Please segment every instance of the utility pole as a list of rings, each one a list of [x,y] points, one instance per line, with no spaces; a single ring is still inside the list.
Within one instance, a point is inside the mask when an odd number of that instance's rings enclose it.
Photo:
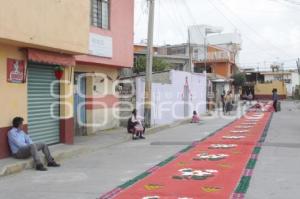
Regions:
[[[148,27],[147,46],[147,59],[146,70],[145,89],[145,96],[144,113],[145,125],[147,128],[151,127],[151,120],[152,94],[152,75],[153,55],[153,43],[154,15],[155,5],[154,0],[148,0],[149,2],[149,12]]]
[[[297,62],[296,60],[298,72],[299,76],[300,74],[300,58],[298,58]],[[299,79],[299,90],[300,88],[300,77]]]
[[[297,62],[296,60],[298,72],[300,75],[300,58],[298,58]]]
[[[208,49],[207,40],[207,34],[205,29],[204,43],[204,58],[205,72],[206,75],[207,71],[207,55],[208,51],[207,53]]]
[[[188,46],[189,52],[188,50],[189,54],[189,65],[187,71],[188,72],[194,72],[193,67],[193,60],[192,62],[193,58],[192,60],[193,56],[193,50],[191,44],[191,40],[190,29],[188,29]]]

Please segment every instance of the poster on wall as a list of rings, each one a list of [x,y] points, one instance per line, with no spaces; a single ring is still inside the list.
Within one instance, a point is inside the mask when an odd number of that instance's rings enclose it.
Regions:
[[[23,60],[19,60],[8,58],[7,61],[7,81],[11,83],[24,83],[25,81],[25,61]]]

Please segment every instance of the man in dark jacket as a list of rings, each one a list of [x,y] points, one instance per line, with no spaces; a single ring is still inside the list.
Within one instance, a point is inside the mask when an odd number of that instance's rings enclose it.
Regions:
[[[277,89],[273,89],[272,94],[273,92],[272,98],[273,102],[273,106],[276,113],[278,111],[277,107],[278,99]]]

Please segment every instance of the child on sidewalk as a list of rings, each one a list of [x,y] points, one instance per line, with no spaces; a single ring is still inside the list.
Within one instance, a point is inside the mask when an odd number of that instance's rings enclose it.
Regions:
[[[193,110],[193,115],[191,123],[199,123],[200,122],[200,118],[195,110],[194,112]]]

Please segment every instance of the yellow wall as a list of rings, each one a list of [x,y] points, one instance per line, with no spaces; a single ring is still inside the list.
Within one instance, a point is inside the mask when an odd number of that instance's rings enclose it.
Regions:
[[[109,76],[113,79],[116,79],[118,75],[118,70],[119,69],[108,66],[108,67],[102,66],[104,67],[97,65],[99,66],[91,65],[77,65],[75,68],[75,72],[82,72],[94,74],[95,73],[103,74],[104,76],[108,75]],[[112,94],[112,92],[111,88],[113,83],[111,81],[107,81],[108,87],[111,89],[108,89],[108,93],[106,94]],[[103,87],[99,87],[96,89],[100,92],[99,93],[103,91]],[[96,95],[97,93],[91,91],[93,95]],[[93,82],[97,81],[96,78],[93,78]],[[87,89],[87,93],[90,93],[88,92],[89,88],[89,86]],[[91,89],[92,89],[92,85],[90,88]],[[99,85],[104,85],[102,84],[101,84]],[[91,85],[90,83],[89,85]],[[88,83],[87,84],[88,86]]]
[[[27,123],[27,84],[25,83],[22,84],[8,83],[6,73],[7,75],[6,65],[7,67],[7,58],[21,59],[25,59],[24,54],[17,48],[12,46],[4,45],[0,43],[0,104],[1,108],[0,115],[0,127],[7,127],[11,126],[12,119],[16,116],[20,116],[25,119],[24,123]]]
[[[271,83],[257,83],[255,86],[255,95],[272,95],[272,91],[275,87],[278,91],[277,94],[280,95],[286,95],[287,93],[286,87],[285,84],[280,81],[274,81]]]
[[[119,126],[119,120],[112,115],[114,111],[118,114],[118,108],[113,108],[99,109],[95,109],[88,109],[86,115],[88,127],[87,128],[87,134],[93,134],[97,131],[101,130],[110,129]],[[110,76],[114,80],[118,77],[118,69],[110,67],[90,66],[85,66],[87,65],[81,66],[79,65],[75,67],[75,72],[82,72],[94,74],[95,73],[99,73]],[[87,97],[96,97],[104,91],[104,83],[99,83],[99,77],[98,79],[90,75],[87,79],[86,87]],[[112,81],[107,81],[107,91],[106,95],[112,95],[114,89]],[[105,125],[100,125],[104,120],[108,121]],[[95,92],[94,87],[95,86],[97,87]]]
[[[88,39],[90,20],[90,0],[0,0],[0,41],[8,42],[9,41],[15,43],[21,47],[43,47],[46,49],[57,49],[62,51],[78,53],[88,53]]]
[[[119,126],[119,120],[113,116],[115,115],[113,114],[118,115],[119,113],[119,109],[117,108],[109,108],[105,109],[98,109],[91,111],[89,109],[88,113],[91,114],[92,119],[93,123],[98,125],[90,128],[88,133],[91,134],[101,130],[105,130],[115,128]]]
[[[11,125],[11,120],[16,116],[21,116],[26,120],[24,121],[27,125],[27,82],[22,84],[10,83],[7,82],[7,58],[20,59],[25,59],[25,54],[16,47],[2,44],[0,44],[0,103],[1,107],[0,120],[0,127],[7,127]],[[70,83],[70,73],[73,73],[71,67],[65,67],[64,76],[62,80],[66,83],[61,83],[60,89],[61,95],[68,94],[68,96],[61,98],[61,103],[60,112],[62,117],[68,118],[73,117],[73,75]]]

